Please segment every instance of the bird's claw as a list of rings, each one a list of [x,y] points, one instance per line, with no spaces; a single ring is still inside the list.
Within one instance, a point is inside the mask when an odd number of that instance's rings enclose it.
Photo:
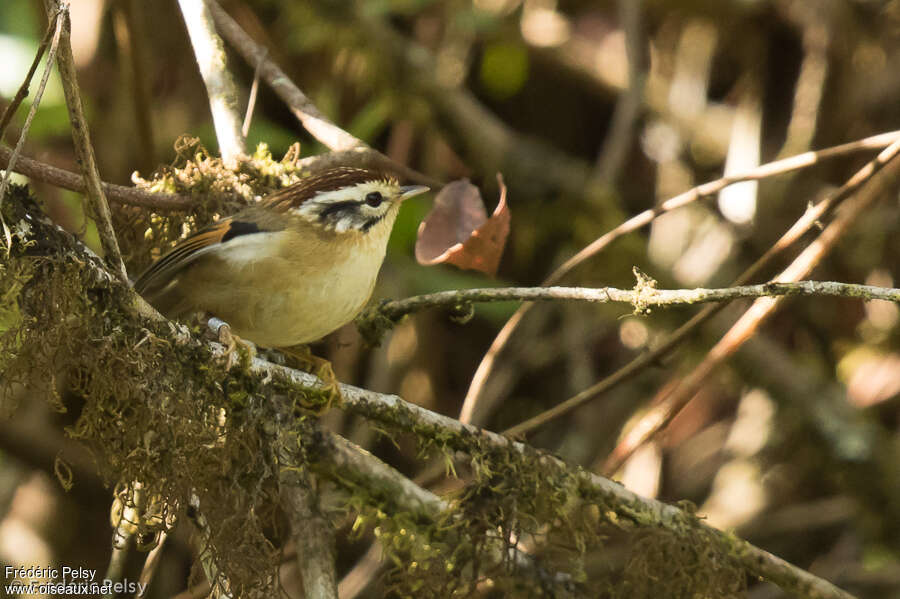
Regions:
[[[229,324],[215,317],[211,317],[208,321],[207,325],[216,336],[219,343],[225,345],[226,349],[223,355],[226,361],[225,366],[226,370],[230,370],[234,366],[236,353],[240,357],[239,347],[246,350],[246,355],[251,359],[256,353],[256,349],[252,342],[243,339],[232,333]]]

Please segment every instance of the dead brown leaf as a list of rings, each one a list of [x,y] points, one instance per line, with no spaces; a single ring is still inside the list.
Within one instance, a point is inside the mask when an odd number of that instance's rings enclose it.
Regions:
[[[455,181],[445,186],[436,197],[434,207],[421,224],[419,228],[415,251],[417,261],[425,266],[446,263],[453,264],[460,268],[481,271],[493,276],[497,270],[510,229],[510,214],[506,200],[507,191],[501,176],[497,174],[501,192],[498,204],[492,216],[487,218],[486,210],[479,189],[467,180]]]

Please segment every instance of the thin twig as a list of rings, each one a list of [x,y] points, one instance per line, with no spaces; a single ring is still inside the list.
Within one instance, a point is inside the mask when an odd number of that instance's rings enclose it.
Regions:
[[[579,265],[599,253],[620,237],[648,224],[661,214],[681,207],[705,197],[712,196],[728,186],[743,181],[758,180],[808,167],[824,160],[858,152],[884,148],[900,138],[900,131],[895,131],[816,151],[812,151],[760,166],[744,173],[736,173],[696,187],[669,199],[653,209],[645,210],[598,238],[560,266],[543,281],[542,285],[548,286],[556,284]],[[478,425],[484,424],[491,413],[493,405],[484,395],[486,383],[492,372],[499,356],[533,304],[527,304],[520,307],[501,328],[477,368],[465,397],[460,417],[462,421]],[[702,313],[691,320],[689,328],[683,327],[661,349],[666,353],[710,314]],[[627,371],[624,376],[614,375],[615,379],[608,378],[593,387],[598,394],[631,376]],[[637,370],[657,359],[646,354],[630,364],[626,368]],[[822,214],[816,213],[805,219],[796,232],[804,231]],[[797,235],[793,235],[777,246],[779,251],[794,241]],[[737,284],[749,281],[749,276],[741,276]],[[753,274],[763,267],[761,263],[752,267]],[[822,208],[828,208],[832,204],[825,204]]]
[[[14,150],[9,155],[5,171],[0,187],[0,208],[5,197],[11,175],[15,168],[17,161],[33,119],[39,105],[51,71],[51,67],[56,55],[63,28],[63,21],[59,10],[52,11],[48,9],[48,15],[52,15],[50,19],[49,29],[53,29],[53,35],[48,54],[46,65],[37,90]],[[11,247],[11,233],[0,211],[0,224],[3,232],[7,253]],[[27,90],[27,83],[33,74],[35,65],[33,64],[24,84]]]
[[[241,132],[245,139],[248,137],[258,93],[260,77],[260,69],[262,62],[260,61],[256,66],[250,91],[246,110]]]
[[[604,466],[604,471],[608,473],[616,471],[627,458],[639,447],[660,432],[688,403],[712,373],[747,341],[753,334],[783,303],[781,298],[759,298],[753,304],[708,353],[702,362],[686,377],[681,378],[673,385],[665,385],[652,402],[653,408],[620,442],[610,455]],[[866,185],[855,195],[847,201],[832,223],[785,269],[773,281],[780,282],[796,281],[806,275],[831,251],[838,241],[866,208],[895,186],[900,175],[900,159],[896,158],[900,150],[900,140],[882,152],[877,159],[879,167],[887,163],[885,169],[873,171]],[[870,163],[864,170],[876,163]]]
[[[67,3],[62,3],[58,0],[44,0],[49,15],[58,10],[62,11],[60,17],[62,24],[57,62],[69,114],[76,153],[85,181],[85,193],[93,213],[106,261],[111,265],[112,272],[127,282],[127,274],[115,234],[107,201],[103,190],[77,80],[76,69],[71,47],[71,24]]]
[[[781,282],[713,289],[700,288],[665,290],[643,285],[633,290],[624,290],[610,287],[602,288],[567,287],[519,287],[454,290],[433,293],[385,302],[373,310],[392,320],[397,320],[408,314],[429,308],[440,307],[452,307],[474,302],[573,300],[597,303],[629,303],[641,312],[651,306],[667,306],[729,301],[741,298],[754,298],[770,296],[836,296],[900,302],[900,289],[834,282],[800,281],[796,282]]]
[[[216,32],[209,6],[204,0],[178,0],[202,78],[206,87],[208,97],[217,139],[224,164],[230,169],[235,169],[239,158],[245,154],[244,138],[241,134],[241,124],[238,106],[238,94],[232,77],[227,68],[227,61],[223,42]]]
[[[592,400],[620,383],[633,377],[645,368],[657,362],[700,326],[719,312],[726,304],[719,304],[705,308],[676,330],[651,351],[642,354],[606,378],[550,409],[527,420],[505,431],[508,435],[524,435]],[[824,200],[807,210],[776,243],[734,282],[738,285],[748,282],[772,262],[779,253],[794,243],[806,232],[813,228],[824,215],[833,210],[857,190],[892,157],[900,150],[900,137],[868,163],[839,189]]]
[[[73,191],[84,193],[86,188],[84,178],[80,175],[73,172],[46,164],[24,156],[19,156],[14,167],[9,165],[13,151],[0,145],[0,167],[26,176],[32,179]],[[163,211],[188,210],[200,200],[188,195],[150,192],[137,188],[102,182],[101,186],[109,199],[124,204],[150,208]]]

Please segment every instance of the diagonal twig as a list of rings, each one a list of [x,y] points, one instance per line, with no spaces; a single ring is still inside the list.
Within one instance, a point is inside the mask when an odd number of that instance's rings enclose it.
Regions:
[[[61,10],[60,18],[62,25],[57,63],[61,78],[69,114],[77,159],[81,167],[85,181],[85,192],[94,216],[105,258],[114,273],[124,281],[127,281],[127,274],[112,224],[111,216],[100,178],[77,80],[76,69],[71,47],[71,24],[67,3],[56,0],[44,0],[49,15]]]
[[[6,128],[20,105],[28,95],[30,83],[45,51],[53,38],[58,39],[57,30],[57,15],[53,15],[49,20],[48,27],[35,55],[34,59],[25,78],[11,101],[6,107],[0,120],[0,142],[2,142]],[[52,62],[52,59],[48,59],[48,63]],[[32,104],[39,104],[38,100]]]
[[[333,152],[322,157],[345,166],[350,164],[393,171],[406,180],[438,188],[440,183],[404,165],[397,163],[330,121],[292,81],[283,70],[268,57],[266,49],[255,42],[221,7],[215,0],[206,1],[218,29],[225,39],[240,53],[247,63],[258,69],[260,76],[276,93],[310,134]]]

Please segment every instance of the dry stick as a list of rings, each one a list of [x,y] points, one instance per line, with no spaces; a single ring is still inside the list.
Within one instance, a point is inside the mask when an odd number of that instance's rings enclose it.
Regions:
[[[76,69],[70,43],[71,25],[67,3],[62,9],[59,0],[44,0],[49,14],[57,10],[61,10],[62,29],[57,64],[60,74],[69,114],[76,153],[85,181],[85,192],[95,220],[106,262],[110,265],[113,272],[124,281],[127,281],[127,274],[114,231],[109,207],[103,191],[87,121],[85,117],[77,79]]]
[[[508,435],[523,435],[558,417],[568,413],[622,382],[629,379],[645,368],[655,363],[697,328],[724,308],[725,304],[706,307],[679,328],[654,349],[639,356],[611,375],[550,409],[505,431]],[[745,283],[770,264],[779,253],[794,243],[805,233],[815,226],[819,219],[835,208],[858,189],[897,152],[900,136],[873,160],[868,163],[839,189],[820,203],[808,209],[776,243],[734,282],[738,285]]]
[[[14,150],[9,153],[8,162],[0,187],[0,208],[5,197],[10,178],[17,162],[33,118],[39,105],[51,71],[51,66],[57,52],[58,44],[62,34],[62,19],[59,11],[52,12],[48,9],[48,15],[52,15],[47,31],[54,30],[46,65],[33,102],[27,115],[20,135]],[[0,222],[5,240],[7,253],[11,248],[11,233],[0,211]],[[34,72],[34,63],[23,84],[23,88],[27,90],[30,80]],[[8,110],[4,117],[9,114],[11,119],[12,112]]]
[[[84,193],[86,187],[84,177],[73,172],[55,167],[24,156],[18,156],[14,166],[10,165],[14,152],[0,145],[0,167],[52,185],[73,191]],[[176,210],[187,210],[199,201],[188,195],[150,192],[137,188],[129,187],[103,182],[101,186],[107,197],[119,203],[165,211]]]
[[[215,0],[206,0],[218,29],[228,42],[240,53],[247,63],[258,67],[261,77],[277,94],[311,135],[335,153],[340,152],[341,165],[353,164],[396,171],[401,177],[410,181],[435,186],[435,180],[407,167],[372,149],[364,142],[332,123],[267,55],[267,50],[255,42],[221,7]],[[326,157],[334,158],[330,153]]]
[[[256,65],[244,119],[241,131],[244,138],[248,137],[254,111],[258,94],[260,75],[260,70],[261,62]]]
[[[227,68],[227,62],[223,42],[216,32],[209,8],[204,0],[179,0],[179,4],[188,32],[200,72],[206,88],[220,152],[225,166],[230,169],[235,169],[239,158],[245,154],[244,139],[241,134],[241,126],[238,108],[238,95],[233,79]]]
[[[763,165],[746,172],[730,175],[694,188],[667,200],[658,206],[638,214],[597,239],[565,262],[541,283],[546,286],[554,285],[580,264],[600,252],[621,236],[634,231],[653,221],[657,216],[719,192],[727,186],[743,181],[757,180],[808,167],[822,160],[857,152],[883,148],[900,138],[900,131],[893,131],[818,151],[812,151]],[[500,330],[477,368],[465,398],[460,416],[461,421],[479,425],[484,424],[489,416],[496,400],[484,398],[485,385],[492,372],[500,354],[532,305],[527,304],[520,307]],[[629,372],[620,377],[617,372],[615,380],[607,379],[609,386],[604,386],[603,391],[629,377]],[[642,361],[641,366],[652,363],[652,361]],[[742,283],[750,279],[741,277]],[[669,347],[674,346],[680,338]]]
[[[638,422],[612,452],[604,465],[604,472],[615,472],[621,465],[637,448],[660,432],[684,408],[715,369],[740,348],[783,303],[782,298],[759,298],[753,304],[710,351],[701,363],[684,379],[672,385],[668,385],[654,398],[652,410]],[[870,171],[868,182],[858,193],[846,202],[844,208],[816,239],[783,271],[774,280],[778,282],[795,281],[807,275],[831,250],[860,214],[865,209],[895,185],[900,175],[900,160],[895,158],[900,151],[900,140],[883,151],[877,159],[879,166],[887,164],[881,172],[876,174],[872,162],[862,171]],[[859,172],[851,180],[861,177]]]

